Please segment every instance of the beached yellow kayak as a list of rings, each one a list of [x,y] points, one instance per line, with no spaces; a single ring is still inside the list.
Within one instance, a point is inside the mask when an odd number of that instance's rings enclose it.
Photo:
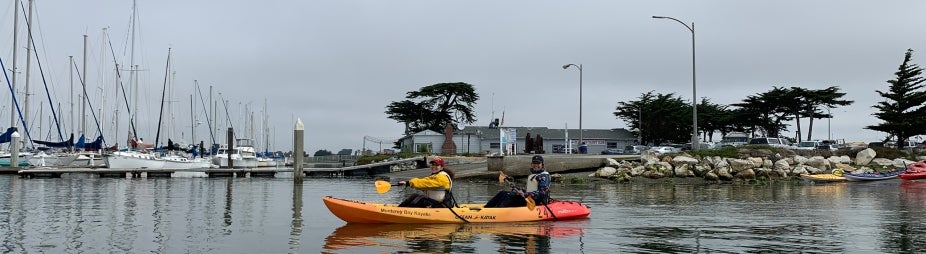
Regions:
[[[800,174],[801,178],[807,180],[815,182],[843,182],[848,180],[845,177],[832,174]]]
[[[328,209],[337,217],[347,222],[355,223],[485,223],[542,221],[565,220],[587,218],[591,212],[589,207],[581,203],[572,201],[554,201],[547,205],[538,205],[532,210],[526,207],[484,208],[482,204],[463,204],[453,208],[425,208],[399,207],[395,204],[381,204],[335,198],[327,195],[323,200]]]

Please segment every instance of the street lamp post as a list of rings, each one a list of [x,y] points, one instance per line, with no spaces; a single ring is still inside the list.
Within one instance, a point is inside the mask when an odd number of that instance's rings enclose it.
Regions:
[[[567,69],[571,66],[576,67],[579,71],[580,75],[579,76],[579,143],[578,143],[580,147],[581,147],[583,143],[583,139],[582,116],[582,83],[583,71],[582,64],[577,65],[575,64],[567,64],[562,66],[563,69]]]
[[[687,28],[691,32],[692,36],[692,85],[693,95],[692,99],[693,119],[693,126],[691,142],[692,142],[692,150],[699,150],[699,143],[697,121],[697,107],[696,84],[696,78],[695,41],[695,37],[694,22],[692,22],[690,26],[679,20],[671,17],[661,16],[652,16],[652,18],[657,19],[670,19],[675,21],[681,24]]]
[[[831,120],[833,116],[832,115],[830,111],[830,107],[826,107],[827,111],[828,116],[829,114],[828,121],[828,140],[832,140],[831,133]]]

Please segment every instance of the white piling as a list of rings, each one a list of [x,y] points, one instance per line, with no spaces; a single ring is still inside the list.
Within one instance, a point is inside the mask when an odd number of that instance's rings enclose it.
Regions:
[[[304,124],[298,117],[294,129],[294,151],[293,155],[294,181],[298,183],[302,182],[304,177],[303,168],[304,141]]]
[[[19,166],[18,158],[19,154],[19,142],[21,135],[17,132],[19,131],[14,131],[11,135],[11,145],[10,149],[11,154],[10,159],[10,167],[13,168],[18,168]]]

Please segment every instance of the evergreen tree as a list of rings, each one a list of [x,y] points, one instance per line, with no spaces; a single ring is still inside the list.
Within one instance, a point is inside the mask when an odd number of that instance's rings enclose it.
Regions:
[[[440,83],[420,88],[418,91],[407,92],[406,100],[389,103],[385,112],[390,118],[405,125],[405,135],[426,130],[442,133],[446,123],[450,122],[454,124],[469,124],[476,121],[473,109],[479,97],[472,84],[458,82],[456,83]]]
[[[641,139],[644,144],[648,143],[656,145],[664,143],[682,143],[689,142],[691,137],[691,119],[692,109],[690,105],[673,93],[667,94],[658,94],[652,91],[641,95],[638,101],[619,102],[613,115],[617,118],[629,123],[629,128],[636,128],[638,137],[642,131]]]
[[[898,68],[895,79],[887,81],[889,88],[886,92],[875,90],[885,100],[874,105],[878,112],[872,114],[884,122],[864,128],[887,133],[889,137],[896,137],[899,149],[903,146],[910,137],[917,135],[926,134],[926,129],[923,124],[926,124],[926,108],[924,104],[926,100],[926,91],[923,91],[923,84],[924,79],[922,75],[923,68],[911,62],[913,50],[908,48],[902,63]]]

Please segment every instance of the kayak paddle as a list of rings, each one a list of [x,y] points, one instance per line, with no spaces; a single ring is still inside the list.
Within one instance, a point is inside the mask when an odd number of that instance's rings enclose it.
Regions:
[[[499,182],[501,183],[505,183],[509,184],[512,188],[522,191],[520,187],[517,187],[513,182],[509,181],[509,177],[503,172],[499,170]],[[530,211],[534,210],[536,206],[535,202],[530,196],[526,196],[525,198],[526,206]]]
[[[528,195],[525,199],[526,203],[526,207],[531,211],[532,211],[535,209],[536,205],[534,200],[529,196]]]
[[[390,184],[389,182],[381,180],[377,180],[376,182],[375,180],[375,187],[378,194],[382,194],[387,192],[390,190],[391,186],[398,186],[398,184]]]

